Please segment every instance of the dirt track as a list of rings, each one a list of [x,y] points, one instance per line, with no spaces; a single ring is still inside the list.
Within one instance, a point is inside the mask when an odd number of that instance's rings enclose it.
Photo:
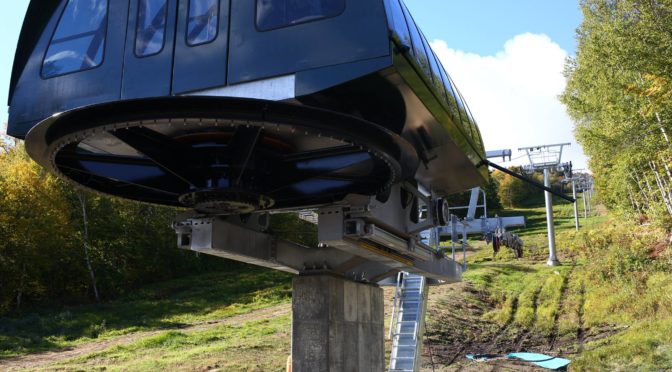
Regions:
[[[432,287],[430,294],[422,367],[422,371],[544,371],[544,369],[536,368],[527,363],[513,361],[505,358],[496,358],[486,362],[476,362],[466,359],[466,353],[502,355],[509,353],[526,351],[543,353],[572,359],[585,348],[585,343],[609,337],[624,330],[624,327],[608,326],[585,328],[582,318],[582,310],[579,315],[579,326],[575,335],[558,336],[558,321],[561,311],[565,305],[564,300],[567,284],[565,280],[552,333],[548,336],[544,336],[535,330],[522,327],[514,323],[513,316],[516,311],[518,300],[514,299],[511,317],[502,326],[484,319],[482,315],[494,308],[494,304],[490,302],[487,293],[481,292],[465,282],[447,286]],[[534,311],[536,311],[538,292],[536,288],[533,298]],[[584,306],[580,303],[579,310]]]
[[[115,346],[120,345],[129,344],[139,340],[159,334],[168,330],[168,328],[154,331],[137,332],[100,341],[96,341],[80,345],[70,348],[0,360],[0,370],[5,371],[12,371],[26,369],[32,369],[43,368],[51,364],[64,361],[102,351]],[[268,319],[289,314],[291,310],[291,304],[283,304],[239,315],[215,320],[196,323],[178,328],[182,332],[186,333],[202,331],[214,326],[221,325],[231,325],[243,323],[247,321],[256,320]]]

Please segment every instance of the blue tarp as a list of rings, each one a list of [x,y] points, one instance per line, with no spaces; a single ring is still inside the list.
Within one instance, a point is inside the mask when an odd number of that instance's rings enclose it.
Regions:
[[[572,362],[567,359],[536,353],[519,352],[521,353],[510,353],[506,355],[506,358],[520,360],[532,363],[540,367],[553,370],[558,370],[564,368]],[[490,354],[467,354],[466,357],[471,360],[478,361],[487,361],[493,359],[503,358],[503,356]]]
[[[511,353],[507,355],[508,358],[521,360],[532,363],[543,368],[554,370],[557,370],[565,367],[572,362],[567,359],[556,357],[546,355],[537,353]]]

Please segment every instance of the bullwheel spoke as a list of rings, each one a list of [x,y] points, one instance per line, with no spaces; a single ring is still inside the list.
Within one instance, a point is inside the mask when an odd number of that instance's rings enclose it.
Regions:
[[[197,174],[194,170],[194,165],[197,164],[197,158],[194,154],[192,148],[158,132],[145,127],[133,127],[131,128],[118,130],[112,133],[116,137],[131,147],[151,160],[167,172],[172,174],[191,186],[195,188],[200,187],[202,182],[202,177]]]
[[[230,178],[231,180],[231,184],[236,187],[239,186],[243,175],[248,166],[257,145],[262,136],[262,129],[258,127],[241,127],[243,126],[237,128],[228,145],[227,151],[231,160],[230,166],[231,172]]]

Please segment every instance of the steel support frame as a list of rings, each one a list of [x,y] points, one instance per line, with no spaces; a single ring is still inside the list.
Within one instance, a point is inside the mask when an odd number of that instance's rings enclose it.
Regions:
[[[524,216],[501,217],[497,216],[496,217],[486,218],[481,218],[473,220],[465,220],[464,224],[467,234],[482,234],[486,235],[493,232],[498,228],[507,229],[517,227],[526,227],[526,221]],[[445,236],[447,237],[452,235],[452,229],[445,227],[439,229],[441,236]]]
[[[255,214],[242,218],[238,216],[207,217],[186,215],[178,218],[174,224],[179,248],[243,262],[295,274],[308,275],[319,273],[327,273],[355,281],[377,283],[401,271],[413,273],[444,282],[456,282],[461,280],[462,266],[433,248],[423,243],[417,231],[436,226],[437,218],[432,197],[426,197],[427,209],[427,218],[413,221],[413,207],[402,205],[402,185],[393,186],[387,201],[382,202],[373,197],[351,195],[340,204],[319,209],[318,236],[320,243],[319,247],[307,247],[277,238],[267,233],[268,214]]]

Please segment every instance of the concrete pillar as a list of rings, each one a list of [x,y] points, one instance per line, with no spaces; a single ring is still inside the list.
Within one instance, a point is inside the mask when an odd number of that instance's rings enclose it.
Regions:
[[[296,276],[293,281],[292,316],[292,372],[353,371],[366,371],[383,372],[385,367],[384,348],[384,314],[382,289],[376,286],[359,283],[328,275]]]

